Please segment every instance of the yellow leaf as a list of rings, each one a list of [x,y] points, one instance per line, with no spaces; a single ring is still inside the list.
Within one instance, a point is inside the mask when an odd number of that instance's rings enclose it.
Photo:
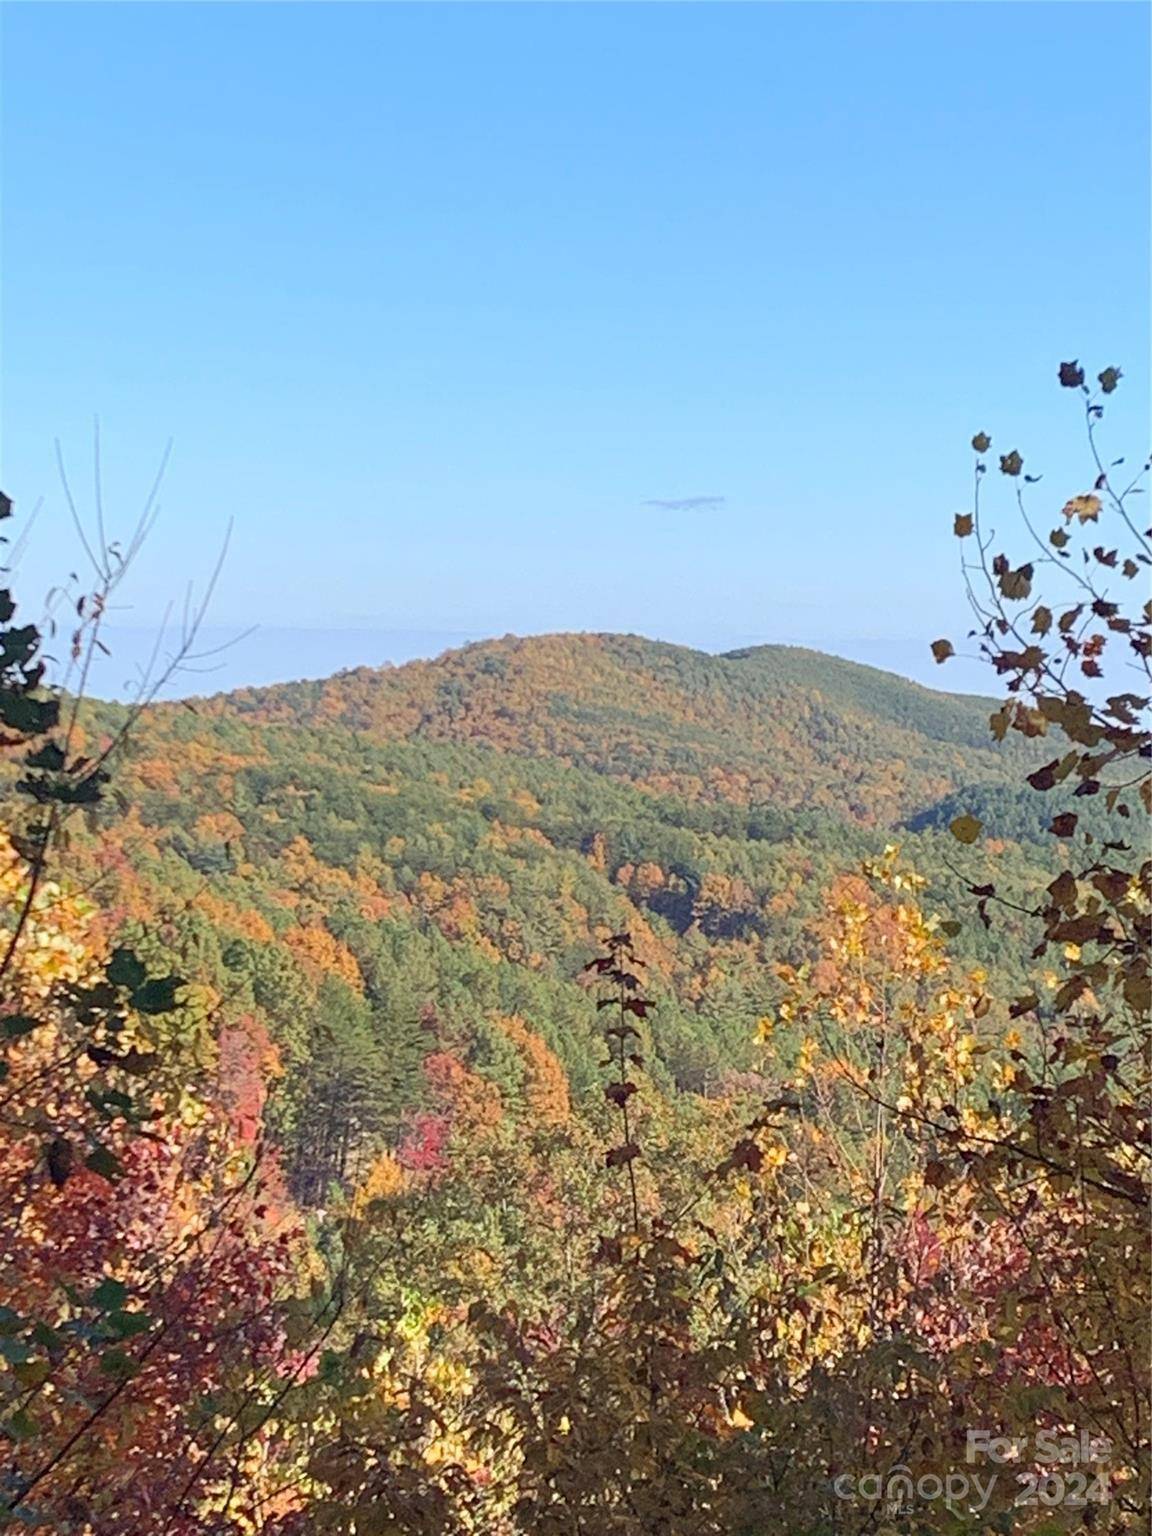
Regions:
[[[1076,518],[1082,523],[1098,520],[1101,507],[1100,496],[1090,493],[1072,497],[1065,505],[1062,513],[1069,522]]]

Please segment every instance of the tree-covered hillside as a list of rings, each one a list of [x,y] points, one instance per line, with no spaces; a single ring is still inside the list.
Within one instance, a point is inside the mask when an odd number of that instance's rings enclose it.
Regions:
[[[544,757],[630,781],[649,791],[671,793],[693,802],[723,800],[770,809],[821,808],[864,825],[887,825],[966,780],[1005,782],[1005,754],[988,741],[989,702],[934,692],[880,671],[806,650],[772,646],[717,656],[630,636],[580,634],[484,642],[396,669],[360,669],[323,681],[241,692],[210,701],[211,713],[309,725],[339,722],[377,740],[415,739],[488,746],[513,755]]]
[[[299,1182],[319,1188],[362,1143],[399,1145],[430,1101],[426,1060],[447,1054],[495,1085],[510,1105],[524,1100],[527,1066],[506,1025],[520,1019],[555,1057],[575,1094],[598,1091],[602,1045],[579,973],[604,930],[632,932],[661,1001],[648,1041],[656,1074],[669,1088],[717,1094],[755,1065],[757,1023],[779,995],[774,964],[805,960],[808,928],[831,881],[896,839],[932,881],[932,896],[952,911],[962,888],[963,855],[934,810],[975,778],[1012,804],[1032,792],[1010,787],[1011,755],[977,735],[991,705],[938,693],[836,659],[776,648],[722,658],[630,638],[578,636],[489,642],[403,668],[152,708],[137,722],[117,771],[125,814],[107,805],[91,843],[77,842],[117,924],[128,919],[142,944],[162,919],[164,949],[184,970],[246,1010],[282,1053],[288,1069],[274,1096],[279,1123],[297,1151]],[[1026,889],[1049,866],[1051,854],[1028,842],[992,845],[1008,888]],[[1015,970],[1008,937],[972,928],[959,941],[961,954]],[[351,1109],[340,1148],[317,1144],[334,1095]],[[115,731],[121,712],[97,704],[87,719],[94,740]]]

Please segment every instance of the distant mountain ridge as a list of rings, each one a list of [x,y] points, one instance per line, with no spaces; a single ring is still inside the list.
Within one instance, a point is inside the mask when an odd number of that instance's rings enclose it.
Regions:
[[[207,712],[312,728],[327,721],[382,741],[423,740],[486,746],[513,756],[546,757],[629,781],[651,791],[780,807],[828,809],[865,824],[898,822],[966,783],[1006,783],[1013,751],[991,741],[988,724],[994,701],[939,693],[890,673],[802,648],[768,645],[715,655],[628,634],[561,634],[482,641],[392,669],[356,668],[321,681],[239,690],[204,702]]]

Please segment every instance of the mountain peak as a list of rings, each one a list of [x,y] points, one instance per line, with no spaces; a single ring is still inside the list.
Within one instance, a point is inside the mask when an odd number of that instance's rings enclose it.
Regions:
[[[308,728],[343,728],[377,740],[420,740],[484,748],[519,757],[552,758],[635,784],[652,793],[787,806],[822,805],[859,820],[894,819],[968,780],[1001,780],[1004,754],[988,737],[989,701],[937,693],[898,676],[800,647],[763,645],[717,655],[633,634],[585,633],[501,637],[475,642],[432,658],[385,669],[358,668],[326,679],[222,695],[211,701],[212,712]]]

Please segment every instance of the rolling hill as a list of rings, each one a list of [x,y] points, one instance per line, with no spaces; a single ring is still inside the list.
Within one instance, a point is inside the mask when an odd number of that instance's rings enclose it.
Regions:
[[[888,825],[965,783],[1005,783],[1013,750],[995,747],[988,735],[989,700],[937,693],[888,673],[797,647],[765,646],[717,656],[631,636],[578,634],[486,641],[394,669],[356,669],[323,681],[236,692],[210,701],[209,713],[310,727],[331,722],[375,740],[459,743],[586,768],[658,793],[782,809],[825,808],[865,825]]]
[[[524,1093],[523,1028],[559,1063],[574,1094],[598,1093],[602,1041],[580,972],[604,932],[627,928],[635,935],[660,1005],[647,1045],[654,1072],[667,1089],[713,1093],[758,1065],[755,1022],[778,996],[773,961],[803,959],[828,884],[894,839],[929,880],[929,900],[962,913],[965,883],[994,858],[999,881],[1022,890],[1035,883],[1051,855],[1028,829],[978,850],[958,849],[940,815],[971,793],[1013,815],[1021,799],[1019,749],[995,747],[986,737],[990,701],[950,696],[813,652],[771,646],[718,657],[626,636],[577,635],[482,642],[431,661],[151,708],[137,724],[117,771],[118,795],[71,851],[78,873],[110,893],[109,919],[270,1038],[285,1069],[278,1114],[287,1140],[322,1114],[315,1096],[335,1095],[365,1138],[395,1139],[427,1097],[427,1061],[452,1056],[495,1084],[510,1106]],[[956,941],[972,961],[1012,963],[974,923]],[[92,705],[88,729],[99,738],[123,718],[116,705]]]

